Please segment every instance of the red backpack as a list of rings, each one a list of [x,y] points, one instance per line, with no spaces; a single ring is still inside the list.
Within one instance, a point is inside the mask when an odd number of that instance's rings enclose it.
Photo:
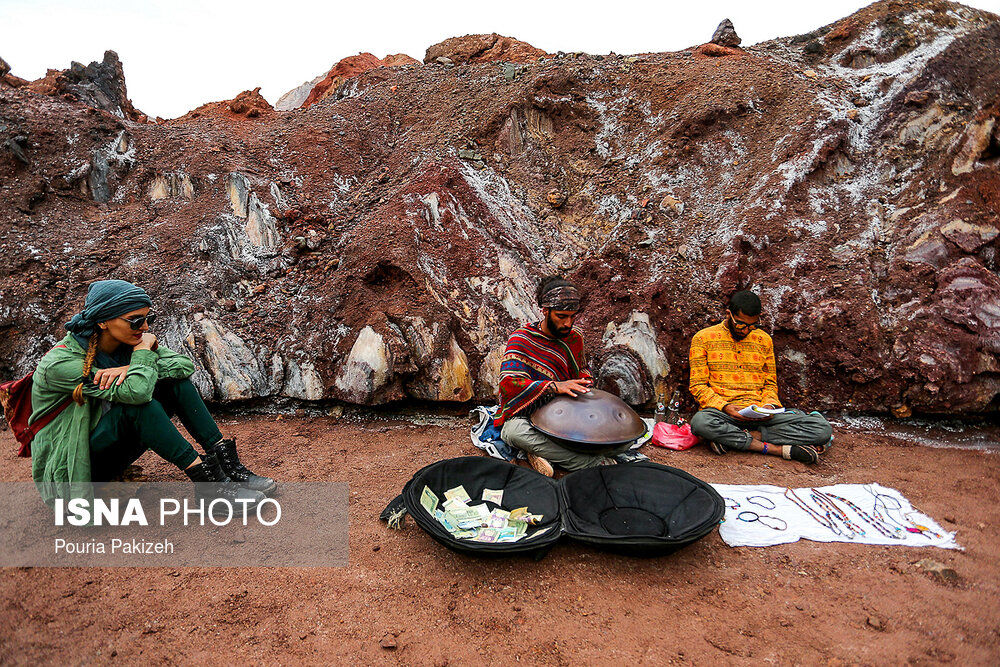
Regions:
[[[31,457],[30,443],[34,436],[64,410],[72,401],[72,397],[68,398],[48,413],[29,425],[28,421],[33,411],[31,397],[33,372],[21,378],[0,384],[0,402],[3,408],[4,417],[9,424],[19,445],[18,456],[23,457]]]

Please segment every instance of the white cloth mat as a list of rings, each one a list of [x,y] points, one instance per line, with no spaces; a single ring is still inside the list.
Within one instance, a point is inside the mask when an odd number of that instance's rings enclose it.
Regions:
[[[955,533],[948,533],[929,517],[916,511],[908,500],[897,490],[873,484],[841,484],[817,488],[820,492],[832,494],[850,501],[871,518],[875,518],[876,498],[878,493],[878,509],[886,526],[907,527],[919,526],[929,529],[922,533],[899,530],[888,530],[901,539],[892,539],[876,529],[870,522],[844,503],[835,499],[834,503],[845,512],[849,520],[864,530],[865,534],[852,534],[839,520],[832,523],[842,534],[836,534],[785,496],[785,487],[766,485],[736,485],[712,484],[727,504],[725,519],[720,528],[720,535],[728,546],[769,546],[807,539],[820,542],[843,542],[920,547],[932,546],[949,549],[964,549],[955,542]],[[790,490],[804,503],[829,523],[823,510],[811,497],[811,487]],[[754,520],[754,514],[743,514],[744,521],[739,519],[740,514],[747,511],[755,513],[761,520]]]

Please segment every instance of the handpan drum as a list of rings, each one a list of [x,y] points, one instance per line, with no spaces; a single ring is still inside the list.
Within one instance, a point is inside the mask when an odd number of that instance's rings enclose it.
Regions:
[[[636,440],[646,433],[646,425],[635,411],[617,396],[602,390],[593,389],[575,398],[560,394],[531,414],[531,421],[535,428],[572,449],[583,451],[598,451]]]

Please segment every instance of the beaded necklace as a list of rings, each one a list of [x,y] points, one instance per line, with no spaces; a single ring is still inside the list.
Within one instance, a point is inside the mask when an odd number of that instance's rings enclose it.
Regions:
[[[923,525],[918,524],[910,518],[913,513],[920,514],[915,508],[909,512],[903,513],[901,504],[898,499],[891,495],[878,493],[869,486],[864,487],[874,498],[873,512],[876,517],[893,524],[900,530],[904,530],[910,533],[919,534],[925,537],[931,535],[936,538],[941,538],[940,534]],[[891,515],[890,510],[897,511],[906,523],[899,522]],[[886,504],[886,497],[894,503],[896,507],[891,507]],[[885,513],[879,511],[880,504]]]
[[[845,512],[837,506],[835,502],[830,497],[812,487],[810,496],[813,500],[825,513],[827,517],[832,522],[839,520],[851,533],[848,538],[853,539],[855,535],[866,536],[865,531],[851,520]]]
[[[745,499],[749,503],[765,509],[772,510],[776,508],[775,502],[770,498],[763,496],[750,496]]]
[[[784,492],[784,496],[805,512],[815,521],[833,532],[836,535],[841,536],[844,534],[828,516],[824,517],[814,510],[803,500],[796,495],[790,488],[786,488]]]
[[[782,531],[787,530],[787,522],[780,518],[767,515],[760,515],[754,511],[744,510],[737,515],[738,520],[749,523],[757,522],[773,530]],[[764,519],[768,519],[774,522],[781,522],[781,527],[776,526],[764,521]],[[752,515],[753,518],[746,518],[745,515]]]
[[[878,517],[873,517],[849,500],[831,493],[827,493],[828,496],[840,501],[846,505],[884,536],[893,539],[904,539],[901,528],[890,525]]]

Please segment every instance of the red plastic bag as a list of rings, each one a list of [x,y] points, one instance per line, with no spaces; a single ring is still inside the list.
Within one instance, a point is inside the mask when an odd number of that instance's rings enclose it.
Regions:
[[[682,425],[669,424],[665,422],[659,422],[654,425],[651,441],[653,445],[675,450],[685,450],[690,448],[699,442],[699,438],[692,433],[690,425],[686,423]]]

